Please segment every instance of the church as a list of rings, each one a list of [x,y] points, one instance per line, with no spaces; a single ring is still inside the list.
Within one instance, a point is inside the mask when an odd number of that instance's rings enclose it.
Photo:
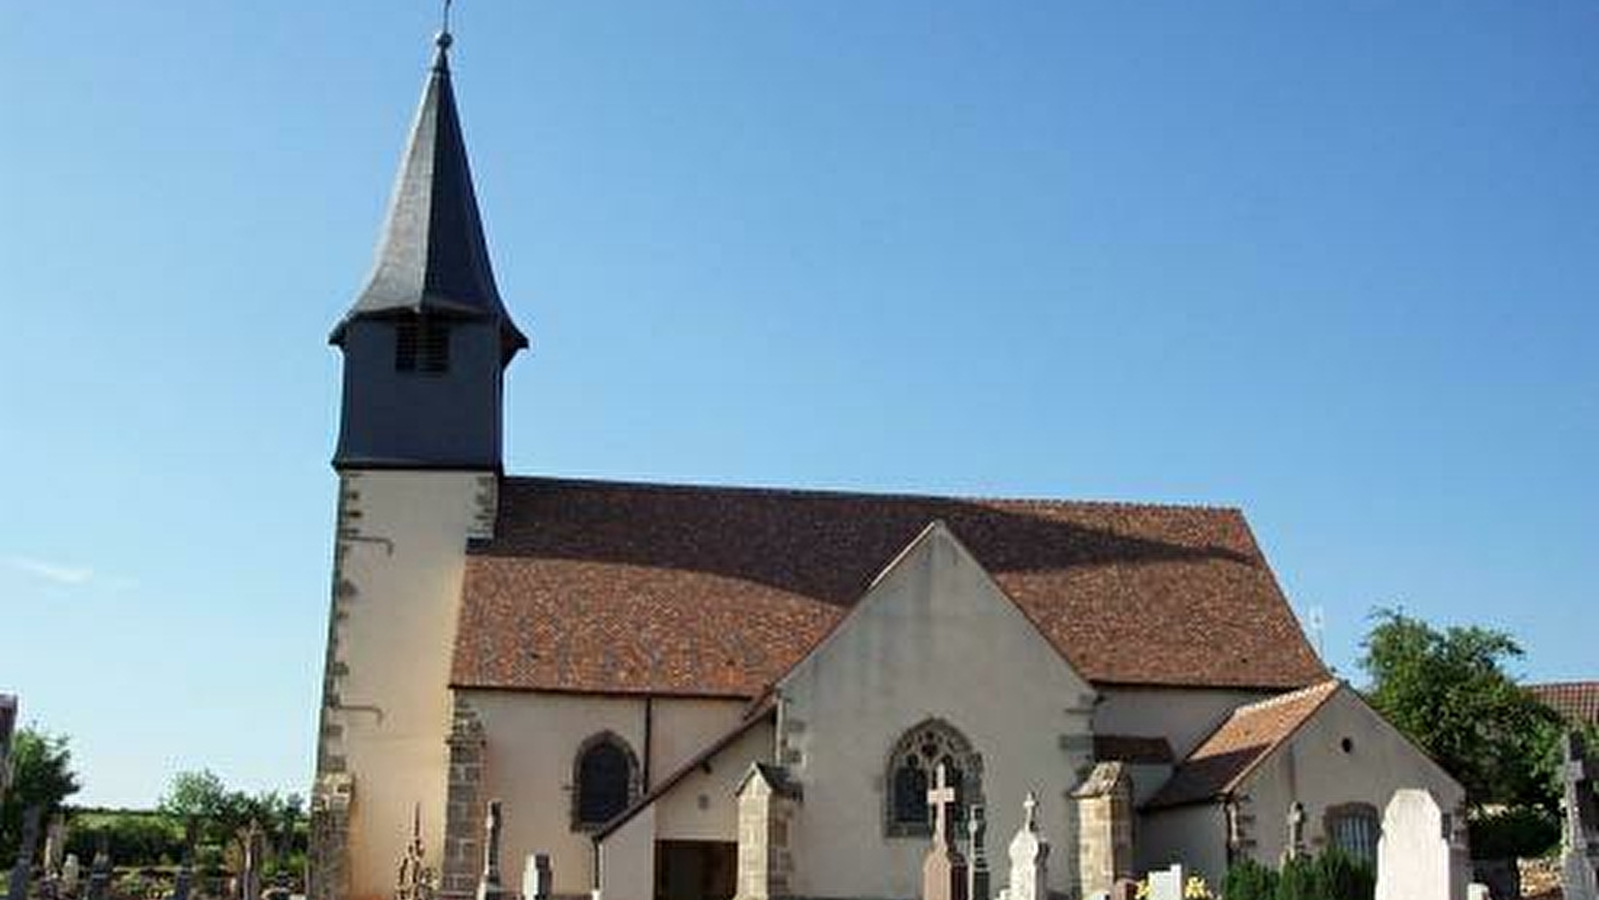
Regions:
[[[501,448],[504,374],[530,344],[498,290],[478,211],[443,32],[424,84],[368,282],[329,338],[343,356],[334,568],[312,801],[312,900],[376,900],[394,895],[401,860],[451,900],[482,896],[488,808],[497,808],[497,864],[506,892],[516,895],[533,854],[548,854],[555,896],[634,900],[917,897],[931,830],[928,793],[943,773],[958,834],[983,820],[997,861],[1032,794],[1054,896],[1091,898],[1119,879],[1178,861],[1217,884],[1230,863],[1336,846],[1373,858],[1384,805],[1397,789],[1422,788],[1458,812],[1462,788],[1330,674],[1306,638],[1239,509],[1034,499],[967,498],[592,481],[505,473]],[[1461,847],[1464,817],[1445,818]]]

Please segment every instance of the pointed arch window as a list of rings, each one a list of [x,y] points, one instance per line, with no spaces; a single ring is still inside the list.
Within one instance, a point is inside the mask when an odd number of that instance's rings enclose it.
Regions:
[[[931,819],[927,799],[928,788],[934,779],[937,766],[943,763],[956,796],[953,825],[964,823],[968,809],[973,805],[982,803],[982,760],[968,739],[957,729],[941,719],[929,719],[906,731],[896,743],[890,756],[885,774],[885,834],[891,837],[925,837],[931,835]]]
[[[636,755],[626,741],[614,732],[606,731],[594,735],[585,740],[575,756],[572,789],[572,825],[574,830],[595,830],[625,810],[640,793],[640,769]]]

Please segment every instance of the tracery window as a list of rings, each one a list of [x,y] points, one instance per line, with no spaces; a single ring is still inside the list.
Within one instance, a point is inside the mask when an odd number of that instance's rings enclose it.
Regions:
[[[574,761],[572,820],[574,830],[591,830],[602,826],[624,810],[638,796],[640,775],[637,759],[629,745],[615,733],[607,731],[591,736],[580,747]]]
[[[1351,803],[1329,807],[1325,815],[1325,832],[1330,845],[1338,847],[1353,857],[1372,864],[1376,863],[1380,824],[1376,808],[1372,805],[1361,803]]]
[[[981,759],[965,736],[948,723],[938,719],[929,719],[908,730],[898,741],[889,757],[885,778],[885,833],[890,836],[927,836],[931,834],[931,819],[927,799],[928,788],[934,783],[937,765],[944,764],[957,799],[953,808],[954,825],[962,824],[971,805],[981,803]]]

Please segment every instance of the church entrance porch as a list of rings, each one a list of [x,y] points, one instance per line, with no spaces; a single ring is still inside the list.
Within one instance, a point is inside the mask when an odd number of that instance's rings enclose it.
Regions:
[[[667,840],[656,842],[655,863],[655,900],[731,900],[736,891],[737,847],[736,842]]]

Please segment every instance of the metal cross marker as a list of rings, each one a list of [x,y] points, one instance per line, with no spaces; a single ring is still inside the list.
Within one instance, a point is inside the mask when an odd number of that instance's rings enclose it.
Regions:
[[[956,792],[954,787],[950,785],[946,766],[941,762],[936,769],[935,786],[928,791],[927,802],[934,809],[935,817],[933,840],[936,846],[951,846],[951,837],[949,830],[950,808],[956,801]]]

